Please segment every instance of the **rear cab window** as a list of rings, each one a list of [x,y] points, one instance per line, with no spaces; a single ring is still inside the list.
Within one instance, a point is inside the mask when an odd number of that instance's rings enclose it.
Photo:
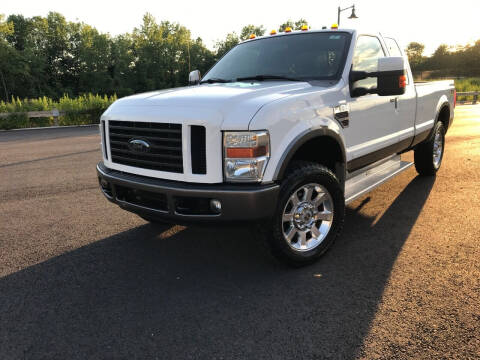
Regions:
[[[384,38],[384,40],[388,50],[390,56],[403,56],[403,55],[397,42],[392,38]]]
[[[390,56],[396,56],[403,57],[404,55],[401,50],[401,49],[396,40],[392,38],[384,37],[384,40],[388,50]],[[407,86],[409,83],[409,75],[407,70],[406,74],[407,80]]]

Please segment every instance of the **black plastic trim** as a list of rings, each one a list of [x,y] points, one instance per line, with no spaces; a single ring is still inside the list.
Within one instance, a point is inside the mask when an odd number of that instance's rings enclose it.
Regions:
[[[206,159],[206,128],[203,126],[191,125],[191,152],[192,174],[206,174],[207,170]]]
[[[418,144],[429,138],[429,136],[431,133],[432,129],[428,129],[428,130],[422,132],[418,134],[416,134],[410,146],[410,148],[413,147]]]
[[[330,129],[326,127],[321,128],[311,131],[307,131],[297,136],[289,145],[282,156],[281,160],[278,162],[277,167],[275,171],[273,179],[275,180],[282,179],[290,161],[296,152],[299,148],[310,140],[315,138],[324,136],[333,138],[338,144],[342,153],[342,159],[343,163],[346,163],[345,145],[342,139],[339,134]]]
[[[413,138],[412,136],[397,143],[388,146],[376,151],[370,153],[347,162],[347,171],[350,172],[357,170],[383,159],[392,154],[400,153],[409,148],[412,142]]]
[[[101,162],[97,165],[97,173],[98,177],[108,182],[112,186],[113,196],[109,200],[127,210],[135,213],[166,220],[177,223],[190,223],[214,221],[236,222],[241,221],[254,221],[271,218],[276,207],[279,190],[279,184],[220,184],[208,184],[188,183],[165,180],[130,174],[110,169]],[[137,189],[166,195],[168,204],[168,211],[154,209],[118,200],[116,194],[116,184],[131,189]],[[222,202],[222,210],[220,214],[211,215],[207,214],[194,215],[190,214],[180,214],[175,211],[176,205],[175,200],[182,197],[217,199]]]

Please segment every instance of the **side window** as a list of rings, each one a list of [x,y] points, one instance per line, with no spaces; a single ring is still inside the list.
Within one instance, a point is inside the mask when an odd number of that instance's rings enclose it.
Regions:
[[[403,56],[403,55],[398,44],[395,39],[391,38],[384,38],[385,43],[388,49],[390,56]],[[407,79],[407,86],[409,83],[409,77],[408,73],[406,73]]]
[[[399,47],[397,43],[394,39],[390,38],[384,38],[385,43],[388,49],[390,56],[399,56],[399,57],[403,56]]]
[[[385,53],[378,38],[374,36],[369,36],[363,35],[358,37],[355,47],[352,68],[353,70],[360,71],[374,72],[377,71],[377,64],[378,58],[385,56]],[[354,87],[360,87],[371,88],[377,86],[377,78],[368,78],[356,82]]]

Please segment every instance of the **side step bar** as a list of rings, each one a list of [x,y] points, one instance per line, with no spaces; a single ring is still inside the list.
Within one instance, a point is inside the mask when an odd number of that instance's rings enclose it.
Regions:
[[[363,171],[361,170],[352,174],[353,176],[346,181],[345,186],[345,203],[348,204],[363,195],[369,192],[390,179],[406,170],[413,165],[413,162],[401,161],[400,155],[395,155],[380,161],[376,164],[374,164]]]

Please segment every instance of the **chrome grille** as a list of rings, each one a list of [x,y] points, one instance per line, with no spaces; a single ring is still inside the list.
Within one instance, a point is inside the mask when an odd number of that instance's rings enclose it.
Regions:
[[[182,124],[156,123],[139,122],[121,121],[109,121],[108,123],[111,157],[112,162],[135,167],[168,172],[183,173],[182,143]],[[149,147],[144,147],[143,151],[132,147],[131,142],[134,140],[142,140],[142,143],[147,143]]]

